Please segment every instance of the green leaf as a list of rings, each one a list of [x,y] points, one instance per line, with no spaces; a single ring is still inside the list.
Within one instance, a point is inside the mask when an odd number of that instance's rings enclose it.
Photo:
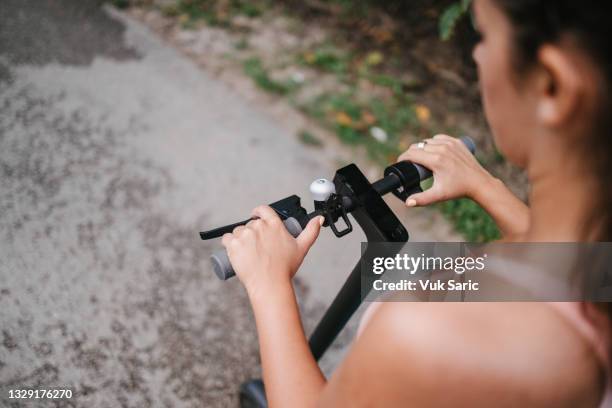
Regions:
[[[468,12],[471,2],[471,0],[461,0],[447,7],[440,17],[439,22],[439,34],[441,39],[445,41],[451,38],[457,24],[464,15]]]

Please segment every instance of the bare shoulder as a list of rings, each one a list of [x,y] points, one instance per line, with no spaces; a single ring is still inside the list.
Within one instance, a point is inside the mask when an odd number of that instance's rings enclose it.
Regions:
[[[599,369],[595,357],[588,344],[548,305],[541,303],[402,303],[384,303],[378,308],[367,326],[329,382],[324,400],[331,405],[350,401],[352,406],[406,406],[407,400],[420,407],[463,406],[531,406],[582,407],[597,406],[601,389]]]

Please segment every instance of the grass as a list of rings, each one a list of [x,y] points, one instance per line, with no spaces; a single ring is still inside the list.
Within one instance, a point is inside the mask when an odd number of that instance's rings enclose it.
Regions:
[[[219,2],[215,0],[178,0],[176,3],[167,5],[163,8],[164,15],[175,17],[179,17],[184,28],[194,28],[198,22],[202,21],[209,25],[216,26],[229,27],[232,16],[243,15],[252,18],[261,16],[268,2],[265,1],[239,0],[233,0],[229,2]],[[116,2],[129,1],[127,0],[111,0]]]
[[[399,95],[403,92],[404,84],[402,81],[392,76],[384,74],[371,74],[367,76],[370,81],[375,84],[381,86],[386,87],[392,90],[394,94]]]
[[[280,95],[285,95],[291,92],[297,85],[291,81],[280,81],[272,79],[259,58],[253,57],[255,58],[250,58],[244,61],[243,66],[245,74],[252,78],[256,85],[262,89],[268,92]]]
[[[458,232],[462,233],[469,242],[487,242],[499,239],[501,236],[500,232],[493,220],[480,206],[470,199],[463,198],[463,199],[452,200],[437,204],[441,211],[453,224]]]
[[[323,93],[302,107],[305,112],[316,119],[324,126],[334,131],[341,141],[347,144],[358,145],[364,145],[371,159],[382,165],[394,160],[401,151],[401,139],[408,130],[419,126],[412,103],[404,98],[404,104],[397,100],[385,100],[378,98],[372,98],[363,102],[358,99],[354,92],[336,93]],[[371,130],[376,127],[383,131],[386,136],[386,140],[378,140],[373,137]]]
[[[319,147],[323,145],[323,142],[318,138],[310,132],[306,130],[302,130],[298,133],[298,137],[301,142],[307,145],[313,146],[315,147]]]
[[[170,5],[164,8],[164,14],[171,16],[178,16],[182,24],[183,28],[194,28],[198,22],[203,21],[209,25],[214,26],[225,26],[227,22],[218,16],[213,7],[213,3],[209,0],[181,0],[174,5]]]
[[[233,1],[234,9],[237,14],[241,14],[251,18],[258,17],[263,13],[263,6],[262,6],[252,1],[248,0],[246,1]]]
[[[330,72],[341,75],[347,73],[349,69],[350,58],[349,54],[329,45],[324,45],[318,47],[313,50],[302,53],[298,58],[298,62],[304,65],[316,68],[326,72]]]

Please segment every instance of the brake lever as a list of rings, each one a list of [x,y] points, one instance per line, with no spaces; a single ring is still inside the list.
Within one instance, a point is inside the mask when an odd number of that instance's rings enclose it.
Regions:
[[[239,226],[246,225],[249,221],[257,219],[259,217],[253,217],[236,223],[223,226],[206,231],[200,232],[200,236],[202,240],[207,240],[222,237],[226,233],[231,233],[235,228]]]
[[[294,218],[300,224],[301,228],[304,228],[310,219],[305,209],[301,206],[300,199],[296,194],[270,204],[270,207],[275,210],[278,216],[284,221],[290,218]],[[235,228],[239,226],[245,225],[252,220],[259,218],[260,217],[253,217],[242,221],[205,231],[200,232],[200,236],[202,240],[207,240],[221,237],[226,233],[232,233]]]

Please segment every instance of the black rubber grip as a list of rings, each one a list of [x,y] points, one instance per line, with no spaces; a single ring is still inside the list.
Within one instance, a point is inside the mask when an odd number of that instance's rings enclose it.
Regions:
[[[227,280],[235,276],[235,273],[228,256],[226,250],[219,250],[212,255],[210,259],[215,273],[220,280]],[[290,217],[283,221],[284,224],[288,231],[293,237],[297,237],[302,232],[302,228],[299,222],[294,218]]]

